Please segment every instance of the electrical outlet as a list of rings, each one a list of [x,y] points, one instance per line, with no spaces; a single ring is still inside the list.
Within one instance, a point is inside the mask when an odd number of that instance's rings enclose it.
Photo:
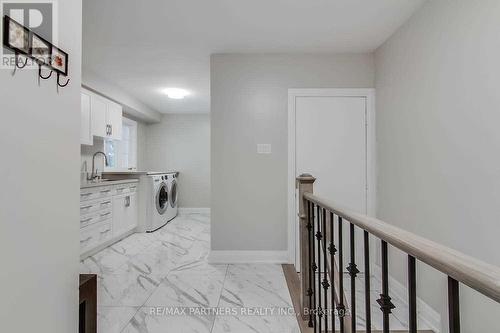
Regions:
[[[272,148],[271,144],[257,144],[257,153],[260,154],[271,154],[272,152]]]

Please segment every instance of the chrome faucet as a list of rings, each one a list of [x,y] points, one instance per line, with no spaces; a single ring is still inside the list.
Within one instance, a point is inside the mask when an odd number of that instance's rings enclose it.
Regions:
[[[109,166],[106,154],[104,152],[98,151],[93,155],[92,162],[92,172],[90,178],[88,178],[89,181],[93,181],[94,179],[98,177],[96,173],[97,173],[95,169],[95,158],[98,154],[102,154],[104,157],[105,162],[105,166]]]

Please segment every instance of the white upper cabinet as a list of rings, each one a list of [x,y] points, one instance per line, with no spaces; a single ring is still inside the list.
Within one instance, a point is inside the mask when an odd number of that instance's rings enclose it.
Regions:
[[[81,144],[92,144],[92,137],[95,136],[116,140],[122,140],[122,118],[123,114],[122,110],[122,106],[90,91],[82,88],[82,105]],[[88,137],[89,137],[88,131],[90,131],[90,141]]]
[[[90,95],[83,91],[81,93],[81,135],[80,140],[81,144],[86,145],[93,145],[92,123],[91,110],[91,99]]]
[[[107,137],[107,125],[106,121],[107,105],[106,100],[98,95],[93,94],[91,95],[92,123],[92,131],[93,135],[101,137]]]
[[[122,106],[113,102],[108,103],[107,116],[107,123],[110,127],[110,133],[109,137],[114,140],[122,140],[122,122],[123,124],[122,116],[123,118]]]

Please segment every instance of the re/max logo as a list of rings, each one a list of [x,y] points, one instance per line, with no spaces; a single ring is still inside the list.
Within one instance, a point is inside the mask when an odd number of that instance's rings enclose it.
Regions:
[[[19,23],[45,39],[49,42],[57,45],[58,41],[57,24],[58,20],[57,11],[57,0],[0,0],[0,17],[8,16]],[[11,67],[14,62],[14,51],[2,47],[1,52],[2,58],[1,67]],[[2,32],[0,36],[4,35],[2,26]]]

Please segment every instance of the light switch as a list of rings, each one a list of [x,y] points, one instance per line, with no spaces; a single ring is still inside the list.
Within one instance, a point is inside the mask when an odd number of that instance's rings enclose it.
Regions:
[[[271,144],[257,144],[257,153],[260,154],[271,154],[272,150]]]

